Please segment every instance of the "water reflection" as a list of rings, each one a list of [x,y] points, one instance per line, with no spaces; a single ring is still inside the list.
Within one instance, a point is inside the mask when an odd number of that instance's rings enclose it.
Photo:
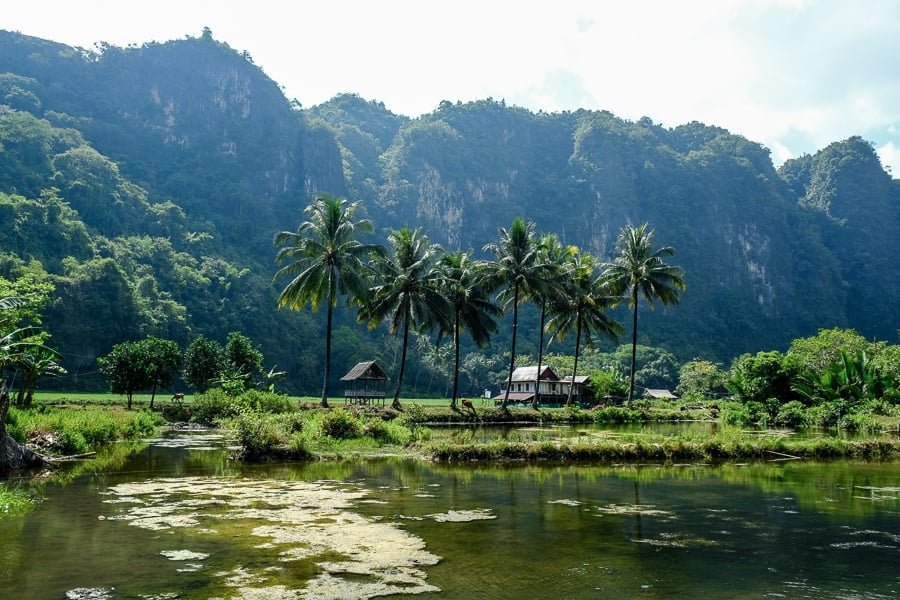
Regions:
[[[167,439],[136,447],[92,467],[72,467],[68,484],[46,484],[46,500],[33,514],[0,522],[0,594],[13,590],[27,598],[61,598],[80,587],[114,598],[372,597],[388,594],[429,598],[517,598],[746,597],[897,598],[900,585],[895,567],[900,553],[900,470],[897,463],[810,462],[704,465],[451,465],[393,458],[281,464],[245,465],[228,459],[227,440],[195,437],[187,444]]]

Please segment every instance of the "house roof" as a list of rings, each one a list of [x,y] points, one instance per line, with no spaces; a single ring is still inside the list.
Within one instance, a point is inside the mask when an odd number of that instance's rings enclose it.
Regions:
[[[574,380],[576,384],[585,384],[588,380],[590,376],[575,376]],[[572,376],[567,376],[559,380],[563,382],[568,382],[572,380]]]
[[[644,391],[643,395],[644,397],[662,399],[675,399],[678,397],[667,389],[653,389],[649,388]]]
[[[516,368],[512,375],[512,381],[515,382],[536,381],[538,370],[538,366],[535,365]],[[549,366],[544,365],[540,367],[541,371],[540,380],[558,381],[559,379],[555,373]]]
[[[357,364],[345,375],[341,379],[341,381],[350,381],[367,379],[374,380],[387,380],[388,378],[386,374],[376,361],[365,361]]]

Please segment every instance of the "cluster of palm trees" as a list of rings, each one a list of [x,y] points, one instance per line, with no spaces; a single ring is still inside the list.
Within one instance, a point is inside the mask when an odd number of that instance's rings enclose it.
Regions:
[[[59,355],[56,351],[43,345],[46,337],[39,328],[32,326],[18,327],[15,310],[25,305],[27,301],[19,296],[0,297],[0,436],[5,435],[5,422],[10,403],[10,386],[6,377],[7,370],[22,377],[16,404],[20,406],[30,406],[39,377],[46,375],[56,376],[66,373],[57,362]]]
[[[341,296],[358,309],[358,320],[373,328],[386,321],[391,333],[402,335],[402,352],[392,406],[400,410],[400,392],[403,381],[410,329],[452,337],[455,351],[451,407],[457,408],[460,337],[464,330],[478,346],[483,346],[497,330],[497,320],[504,311],[513,311],[509,373],[502,407],[506,410],[516,356],[519,308],[524,302],[534,302],[540,309],[539,365],[542,359],[545,331],[557,339],[575,333],[574,380],[581,343],[592,345],[597,337],[616,339],[624,328],[608,316],[607,311],[627,298],[634,312],[632,347],[636,348],[638,298],[643,296],[651,306],[657,300],[665,304],[677,303],[684,283],[681,269],[664,263],[663,257],[675,253],[670,247],[652,249],[653,232],[645,225],[624,227],[618,241],[618,254],[612,263],[600,265],[595,258],[561,242],[554,234],[536,235],[534,223],[519,217],[500,231],[499,240],[483,248],[494,260],[476,260],[471,251],[446,252],[416,229],[404,228],[389,233],[389,248],[360,241],[358,234],[372,231],[372,222],[359,217],[360,203],[325,195],[318,197],[305,211],[307,218],[295,232],[280,232],[274,239],[278,249],[276,279],[289,279],[279,295],[278,306],[299,310],[310,304],[313,310],[326,303],[325,360],[321,404],[327,408],[333,310]],[[629,401],[633,398],[635,354],[633,350]]]

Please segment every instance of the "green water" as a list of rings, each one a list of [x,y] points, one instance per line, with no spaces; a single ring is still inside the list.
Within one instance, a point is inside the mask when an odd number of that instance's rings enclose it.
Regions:
[[[900,598],[900,464],[796,461],[747,465],[447,466],[399,459],[248,466],[231,461],[219,440],[193,437],[188,447],[179,440],[155,442],[132,451],[124,446],[96,466],[78,465],[64,484],[45,484],[43,503],[29,515],[0,520],[0,598],[324,598],[395,597],[410,598]]]

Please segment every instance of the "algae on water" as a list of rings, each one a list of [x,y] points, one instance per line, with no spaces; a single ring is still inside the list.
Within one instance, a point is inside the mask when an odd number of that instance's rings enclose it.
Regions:
[[[350,509],[367,499],[368,492],[358,485],[335,482],[313,482],[190,477],[162,479],[116,485],[109,489],[107,502],[116,512],[105,521],[124,521],[133,526],[155,531],[191,528],[203,535],[204,549],[221,537],[222,544],[243,546],[234,555],[247,559],[214,573],[227,598],[358,598],[441,591],[426,581],[427,576],[422,567],[437,564],[439,557],[426,550],[424,541],[392,523],[360,515]],[[191,561],[190,567],[179,572],[193,571],[209,554],[184,550],[169,550],[159,553],[170,560]],[[286,566],[306,561],[312,565],[305,569],[249,567],[266,563],[267,555]],[[461,511],[458,518],[493,518],[478,511]],[[452,521],[453,511],[445,516]]]

